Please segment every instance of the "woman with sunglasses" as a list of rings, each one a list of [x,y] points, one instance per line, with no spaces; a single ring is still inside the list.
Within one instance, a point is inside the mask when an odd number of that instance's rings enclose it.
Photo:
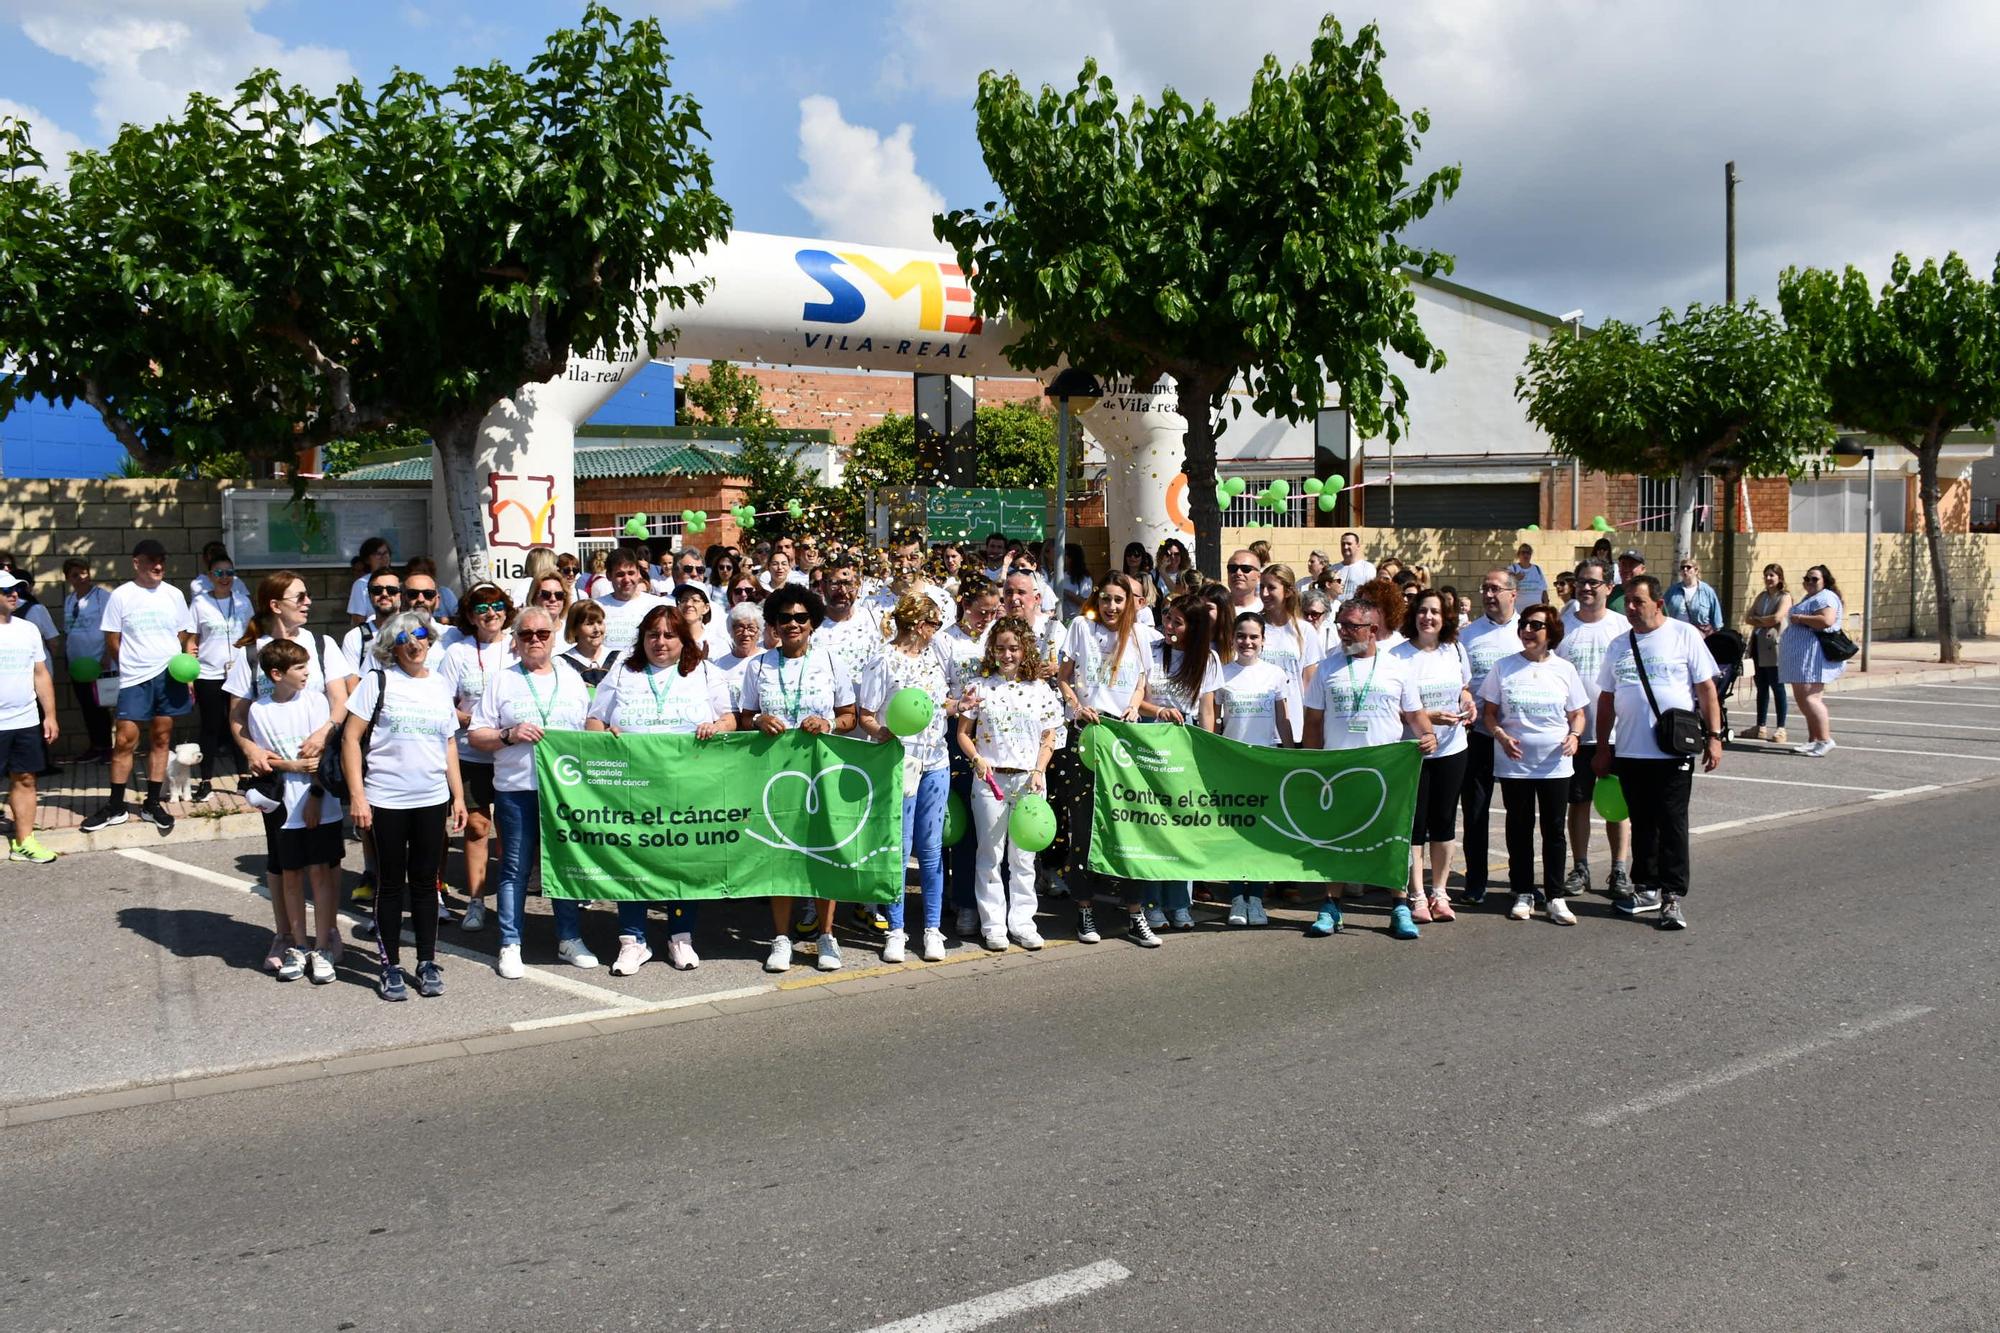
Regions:
[[[1778,648],[1779,678],[1792,688],[1794,700],[1807,725],[1808,742],[1794,752],[1811,757],[1823,757],[1837,746],[1830,732],[1830,717],[1824,698],[1825,685],[1843,675],[1845,662],[1827,659],[1818,636],[1821,630],[1841,628],[1844,623],[1844,606],[1829,567],[1814,564],[1802,577],[1802,596],[1790,607]]]
[[[507,631],[516,610],[507,594],[493,583],[481,583],[469,589],[462,603],[464,625],[449,632],[444,638],[437,672],[452,691],[459,718],[458,756],[468,814],[464,832],[467,904],[461,924],[466,932],[484,929],[489,915],[484,901],[493,839],[494,757],[471,746],[469,734],[472,712],[493,676],[515,665]]]
[[[915,689],[933,701],[932,717],[920,733],[904,738],[903,847],[905,861],[914,849],[918,860],[924,922],[920,958],[938,962],[946,956],[943,931],[943,824],[951,780],[946,733],[958,714],[962,701],[951,693],[949,664],[935,641],[944,616],[926,592],[904,592],[888,616],[894,638],[867,664],[859,692],[857,732],[871,740],[887,741],[891,734],[881,720],[889,702],[900,690]],[[881,958],[886,963],[903,963],[906,954],[905,895],[899,894],[886,908],[887,928]]]
[[[729,585],[741,568],[740,559],[726,546],[718,544],[711,546],[707,553],[707,571],[706,582],[713,606],[726,610],[729,604],[727,592]]]
[[[354,694],[354,707],[341,733],[350,812],[357,828],[373,834],[378,860],[375,918],[382,998],[397,1001],[409,998],[400,960],[401,925],[406,901],[415,935],[419,994],[442,995],[443,979],[435,959],[439,912],[436,885],[443,864],[446,840],[464,827],[467,817],[455,738],[459,724],[450,685],[428,666],[436,630],[428,611],[404,611],[386,619],[371,645],[371,665]]]
[[[194,687],[200,720],[200,779],[191,796],[197,803],[212,800],[211,780],[218,764],[226,765],[227,771],[240,775],[243,771],[242,753],[232,737],[229,725],[230,703],[224,687],[238,643],[253,614],[250,598],[236,577],[234,564],[225,550],[215,549],[208,566],[208,588],[190,597],[201,670]]]
[[[1556,607],[1543,601],[1521,611],[1517,628],[1522,651],[1497,662],[1478,689],[1486,725],[1495,742],[1495,778],[1502,790],[1511,887],[1515,897],[1509,915],[1512,920],[1529,920],[1535,901],[1535,830],[1538,817],[1541,831],[1541,890],[1551,922],[1573,926],[1577,920],[1564,899],[1567,805],[1574,759],[1585,731],[1585,711],[1591,700],[1573,663],[1554,653],[1565,633],[1562,619]]]
[[[474,750],[493,757],[494,807],[502,849],[498,891],[499,949],[496,970],[503,979],[519,979],[524,973],[521,945],[527,882],[539,850],[538,802],[533,751],[546,732],[583,730],[590,699],[582,677],[557,663],[553,650],[557,623],[551,613],[532,605],[515,616],[511,632],[513,664],[490,675],[472,716],[467,739]],[[594,969],[600,964],[581,939],[582,904],[573,899],[551,897],[559,959],[579,968]]]
[[[746,603],[760,605],[766,596],[765,590],[755,575],[747,572],[740,572],[731,576],[726,588],[726,605],[731,609]]]
[[[759,655],[747,668],[737,714],[739,727],[774,736],[795,728],[812,734],[851,733],[857,722],[856,691],[845,667],[831,651],[812,645],[813,632],[824,619],[824,605],[818,595],[801,586],[781,583],[765,600],[762,611],[777,640],[777,647]],[[770,899],[774,936],[764,967],[767,972],[781,973],[791,968],[793,948],[790,929],[793,900],[787,896]],[[831,899],[817,902],[817,919],[824,928],[817,940],[817,969],[835,971],[843,965],[837,941],[831,930],[834,919]]]
[[[568,588],[557,574],[550,573],[532,580],[528,586],[526,603],[521,610],[536,609],[549,616],[559,638],[555,651],[560,652],[569,646],[564,630],[572,599]]]
[[[1161,597],[1169,600],[1181,593],[1180,583],[1183,575],[1192,570],[1192,559],[1184,543],[1175,538],[1168,538],[1159,545],[1152,565],[1152,578]]]

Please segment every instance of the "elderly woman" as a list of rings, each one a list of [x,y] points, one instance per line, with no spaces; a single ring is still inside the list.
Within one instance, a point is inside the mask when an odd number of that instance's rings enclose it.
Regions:
[[[767,647],[767,637],[762,609],[757,603],[745,601],[731,608],[725,622],[728,644],[727,651],[711,659],[717,668],[728,680],[732,710],[740,707],[745,670]]]
[[[401,920],[407,900],[416,939],[418,993],[428,996],[442,995],[443,981],[435,959],[438,918],[436,886],[447,838],[464,827],[467,815],[454,738],[459,722],[450,685],[427,666],[436,631],[428,611],[404,611],[388,617],[370,644],[371,668],[363,675],[341,734],[349,810],[357,829],[374,834],[377,862],[375,922],[384,1000],[407,1000],[408,990],[400,963]],[[393,724],[376,725],[386,712]]]

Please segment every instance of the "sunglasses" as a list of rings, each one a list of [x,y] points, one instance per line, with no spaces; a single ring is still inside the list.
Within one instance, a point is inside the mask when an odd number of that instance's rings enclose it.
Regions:
[[[1679,566],[1680,571],[1685,572],[1698,570],[1698,566],[1691,564],[1684,564]]]
[[[1233,563],[1226,566],[1227,572],[1232,574],[1245,573],[1257,573],[1261,571],[1261,566],[1242,563]]]
[[[505,614],[508,609],[507,604],[500,602],[484,602],[471,605],[468,609],[472,615]]]
[[[1598,588],[1606,585],[1606,580],[1600,579],[1586,579],[1575,579],[1575,586],[1586,588]]]
[[[697,576],[702,572],[702,566],[698,565],[685,565],[678,567],[678,572],[683,575],[692,577]]]
[[[1546,622],[1538,621],[1521,621],[1518,630],[1523,633],[1531,632],[1546,633],[1549,627]]]
[[[413,642],[421,643],[430,640],[432,636],[431,631],[426,627],[420,626],[414,629],[399,632],[393,640],[393,644],[398,647],[407,645]]]
[[[303,592],[295,595],[280,598],[280,600],[297,604],[304,604],[309,603],[312,599],[309,593]]]
[[[402,595],[405,600],[437,600],[439,596],[438,590],[434,588],[427,589],[406,587],[402,591]]]
[[[737,587],[729,590],[729,597],[733,600],[741,600],[751,598],[754,594],[754,590],[747,587]]]
[[[529,642],[542,642],[553,638],[553,630],[545,629],[521,629],[515,631],[515,638]]]
[[[562,590],[542,590],[535,593],[536,600],[551,600],[560,602],[566,596]]]
[[[1361,621],[1342,619],[1336,621],[1337,628],[1343,630],[1353,630],[1357,631],[1366,628],[1374,628],[1373,620]]]
[[[770,623],[775,626],[779,625],[810,624],[811,618],[809,614],[804,612],[775,613],[769,617]]]
[[[1485,583],[1481,585],[1480,591],[1487,593],[1497,593],[1509,590],[1500,585],[1492,583]]]
[[[369,594],[376,597],[385,596],[398,596],[401,591],[400,585],[371,585],[368,589]]]
[[[212,578],[229,578],[234,576],[236,572],[234,567],[217,567],[211,569],[210,573]]]
[[[558,565],[559,573],[565,576],[573,576],[579,571],[579,567],[575,565]]]

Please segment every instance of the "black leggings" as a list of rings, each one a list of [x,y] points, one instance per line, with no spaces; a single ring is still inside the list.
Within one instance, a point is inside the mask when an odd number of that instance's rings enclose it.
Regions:
[[[242,774],[246,767],[241,751],[231,735],[229,727],[229,712],[232,699],[225,693],[223,680],[198,679],[194,685],[199,715],[199,742],[202,753],[199,774],[204,781],[214,776],[218,762],[225,764],[225,771]]]
[[[438,920],[436,882],[446,843],[445,831],[448,802],[426,807],[402,809],[373,808],[377,868],[375,920],[379,955],[384,966],[400,965],[400,938],[406,888],[419,961],[435,961]]]
[[[1470,756],[1469,747],[1447,757],[1425,759],[1421,766],[1413,821],[1412,844],[1414,849],[1429,843],[1453,841],[1457,835],[1457,816],[1464,776]]]
[[[1505,810],[1505,826],[1511,890],[1517,894],[1534,893],[1535,829],[1538,813],[1541,829],[1541,861],[1544,892],[1559,897],[1565,872],[1566,838],[1566,816],[1570,778],[1500,779]]]

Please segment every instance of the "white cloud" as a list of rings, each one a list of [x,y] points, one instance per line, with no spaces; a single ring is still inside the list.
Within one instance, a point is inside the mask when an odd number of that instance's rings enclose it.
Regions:
[[[68,154],[88,147],[81,138],[65,129],[37,109],[6,98],[0,98],[0,118],[10,118],[28,123],[31,128],[31,141],[45,160],[46,168],[41,174],[53,183],[65,184],[69,176]]]
[[[124,123],[150,124],[180,112],[190,91],[225,96],[254,67],[275,67],[290,80],[324,91],[355,72],[345,51],[316,45],[291,46],[255,27],[252,18],[266,0],[69,0],[60,7],[0,0],[31,41],[51,53],[77,62],[93,72],[94,114],[100,136],[109,140]]]
[[[912,145],[913,127],[904,123],[886,137],[874,129],[846,122],[835,99],[815,94],[800,101],[800,157],[807,167],[807,177],[793,185],[790,193],[829,237],[860,242],[934,249],[940,247],[932,232],[932,215],[944,207],[943,195],[918,174]]]

